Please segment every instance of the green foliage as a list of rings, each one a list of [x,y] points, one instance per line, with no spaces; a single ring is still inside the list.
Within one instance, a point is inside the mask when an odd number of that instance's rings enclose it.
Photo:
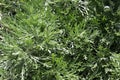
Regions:
[[[49,0],[9,0],[11,1],[4,0],[0,0],[0,11],[2,19],[0,21],[0,79],[3,80],[119,80],[120,72],[119,66],[120,58],[119,60],[120,54],[120,5],[119,1],[107,0]]]

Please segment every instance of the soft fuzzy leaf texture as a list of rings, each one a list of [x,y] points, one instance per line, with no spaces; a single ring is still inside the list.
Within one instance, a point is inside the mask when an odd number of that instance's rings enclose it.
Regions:
[[[1,20],[0,21],[0,80],[119,80],[120,78],[120,20],[120,0],[0,0],[0,14],[3,16],[0,16]]]

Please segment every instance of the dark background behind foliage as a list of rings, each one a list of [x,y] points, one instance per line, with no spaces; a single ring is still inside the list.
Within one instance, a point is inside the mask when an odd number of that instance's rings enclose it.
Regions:
[[[115,80],[120,79],[120,50],[120,0],[0,0],[0,14],[2,14],[0,22],[0,79],[3,80]]]

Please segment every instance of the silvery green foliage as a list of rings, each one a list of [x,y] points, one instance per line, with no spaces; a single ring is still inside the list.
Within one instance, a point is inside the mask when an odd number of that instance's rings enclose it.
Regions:
[[[114,8],[113,4],[119,4],[111,0],[113,5],[110,5],[109,1],[103,0],[33,0],[35,1],[29,0],[19,0],[15,1],[13,0],[9,1],[5,0],[1,0],[1,4],[6,4],[0,8],[2,15],[2,19],[0,22],[0,76],[0,80],[10,80],[8,79],[15,80],[115,80],[119,79],[120,73],[119,64],[120,42],[120,34],[119,30],[120,16],[118,7]]]
[[[82,16],[88,16],[88,13],[89,9],[87,5],[89,4],[89,2],[85,0],[86,1],[79,0],[79,5],[78,3],[79,7],[79,10],[82,14]]]

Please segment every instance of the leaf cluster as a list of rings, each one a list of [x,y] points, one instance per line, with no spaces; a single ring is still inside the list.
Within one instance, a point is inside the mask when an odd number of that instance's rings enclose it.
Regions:
[[[119,57],[120,49],[120,5],[119,1],[107,0],[33,0],[35,1],[29,0],[9,0],[11,1],[4,0],[0,0],[0,10],[2,14],[2,20],[0,20],[0,76],[0,80],[115,80],[119,79],[120,73],[120,61]]]

